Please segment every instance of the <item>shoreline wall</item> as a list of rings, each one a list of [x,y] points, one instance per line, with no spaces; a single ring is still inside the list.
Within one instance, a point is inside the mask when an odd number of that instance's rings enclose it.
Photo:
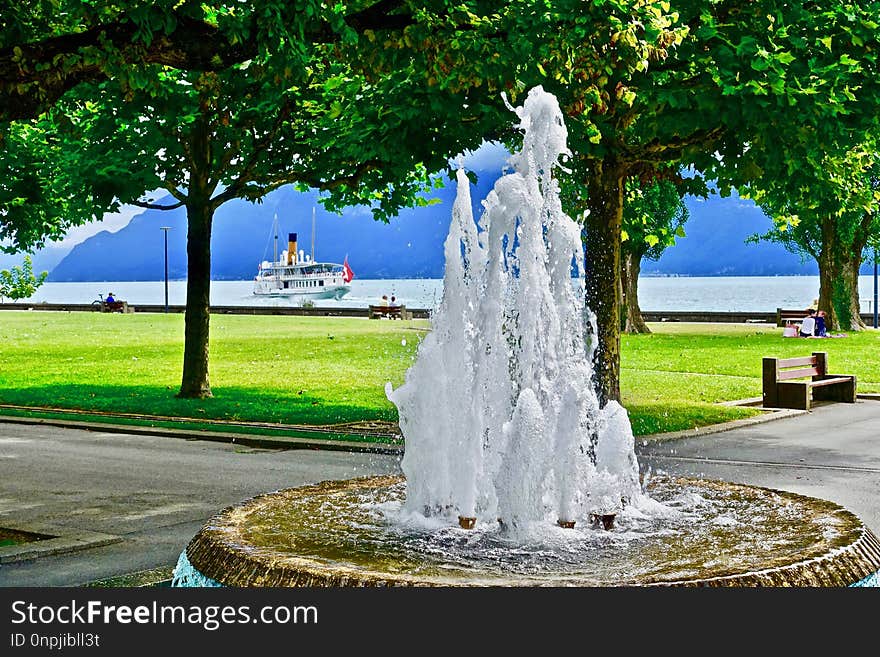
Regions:
[[[777,324],[776,311],[754,312],[667,311],[644,311],[643,316],[646,322],[698,322],[721,323],[762,323]],[[211,314],[268,315],[280,315],[325,317],[353,317],[368,318],[370,313],[368,308],[338,308],[316,307],[312,308],[257,306],[211,306]],[[95,306],[88,304],[10,303],[0,303],[0,310],[80,312],[96,312]],[[132,306],[137,313],[164,313],[165,305],[144,305]],[[407,307],[407,311],[412,313],[413,319],[429,319],[431,310]],[[168,309],[169,313],[183,313],[186,307],[182,305],[169,305]],[[871,327],[873,322],[873,313],[861,313],[862,320]]]

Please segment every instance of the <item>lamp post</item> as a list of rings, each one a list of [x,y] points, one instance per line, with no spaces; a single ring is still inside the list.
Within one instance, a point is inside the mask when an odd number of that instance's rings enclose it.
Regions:
[[[873,309],[874,311],[873,326],[876,330],[878,327],[878,247],[874,246],[874,268],[873,272],[874,276],[874,290]]]
[[[165,305],[165,313],[169,313],[168,276],[168,232],[172,228],[167,226],[159,227],[164,233],[164,261]]]

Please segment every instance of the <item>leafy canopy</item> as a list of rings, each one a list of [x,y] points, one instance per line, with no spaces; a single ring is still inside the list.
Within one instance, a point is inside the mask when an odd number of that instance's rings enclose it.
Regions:
[[[469,106],[467,93],[435,95],[410,66],[373,78],[351,67],[340,54],[340,43],[353,38],[339,6],[318,12],[318,4],[304,3],[313,10],[299,8],[295,24],[269,23],[275,47],[246,62],[213,72],[186,71],[155,63],[137,67],[109,79],[78,85],[36,120],[10,124],[7,155],[0,166],[5,174],[0,186],[0,202],[10,207],[2,222],[2,236],[18,250],[39,245],[44,237],[58,237],[70,227],[90,220],[129,202],[153,207],[155,199],[142,198],[149,190],[163,190],[175,197],[177,205],[197,201],[215,208],[233,197],[257,202],[272,189],[291,183],[323,189],[328,209],[357,204],[369,205],[377,219],[387,219],[405,205],[424,202],[419,194],[434,182],[427,172],[446,168],[448,154],[480,145],[482,130],[462,121],[462,108]],[[333,15],[340,19],[338,37],[311,42],[303,37],[332,22]]]
[[[32,267],[31,256],[25,255],[21,266],[14,266],[10,269],[0,271],[0,300],[8,298],[14,301],[32,296],[43,283],[48,275],[47,271],[42,272],[39,276],[35,276]]]
[[[684,226],[689,217],[689,212],[676,185],[670,179],[654,178],[643,182],[636,179],[630,180],[627,185],[627,194],[623,213],[622,250],[638,258],[659,259],[666,248],[673,245],[678,237],[685,237]]]

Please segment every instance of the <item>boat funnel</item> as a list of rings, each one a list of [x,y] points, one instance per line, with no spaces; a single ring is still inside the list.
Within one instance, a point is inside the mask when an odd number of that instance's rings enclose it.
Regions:
[[[289,233],[289,244],[287,252],[287,265],[296,264],[297,260],[297,233]]]

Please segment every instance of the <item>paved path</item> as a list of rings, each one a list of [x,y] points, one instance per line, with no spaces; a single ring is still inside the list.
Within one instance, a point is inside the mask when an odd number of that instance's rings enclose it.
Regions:
[[[71,553],[0,565],[0,586],[66,586],[174,564],[181,550],[209,517],[224,507],[263,492],[317,481],[400,471],[397,457],[307,450],[278,451],[201,441],[0,423],[0,526],[46,523],[74,531],[100,532],[121,537],[118,543]],[[862,401],[854,405],[839,404],[823,406],[808,414],[700,437],[638,447],[641,468],[761,485],[825,498],[846,506],[880,536],[880,401]]]
[[[822,498],[837,502],[860,517],[873,532],[880,537],[880,401],[860,401],[855,404],[830,404],[817,407],[810,413],[705,436],[638,447],[640,466],[679,475],[698,476],[769,487]]]
[[[42,557],[28,561],[0,564],[0,586],[41,586],[74,585],[151,568],[174,565],[181,551],[209,517],[224,507],[260,493],[318,481],[399,471],[397,457],[312,450],[281,451],[247,448],[214,442],[96,432],[34,425],[0,424],[0,526],[46,523],[75,531],[99,532],[123,537],[123,542],[64,555]]]

